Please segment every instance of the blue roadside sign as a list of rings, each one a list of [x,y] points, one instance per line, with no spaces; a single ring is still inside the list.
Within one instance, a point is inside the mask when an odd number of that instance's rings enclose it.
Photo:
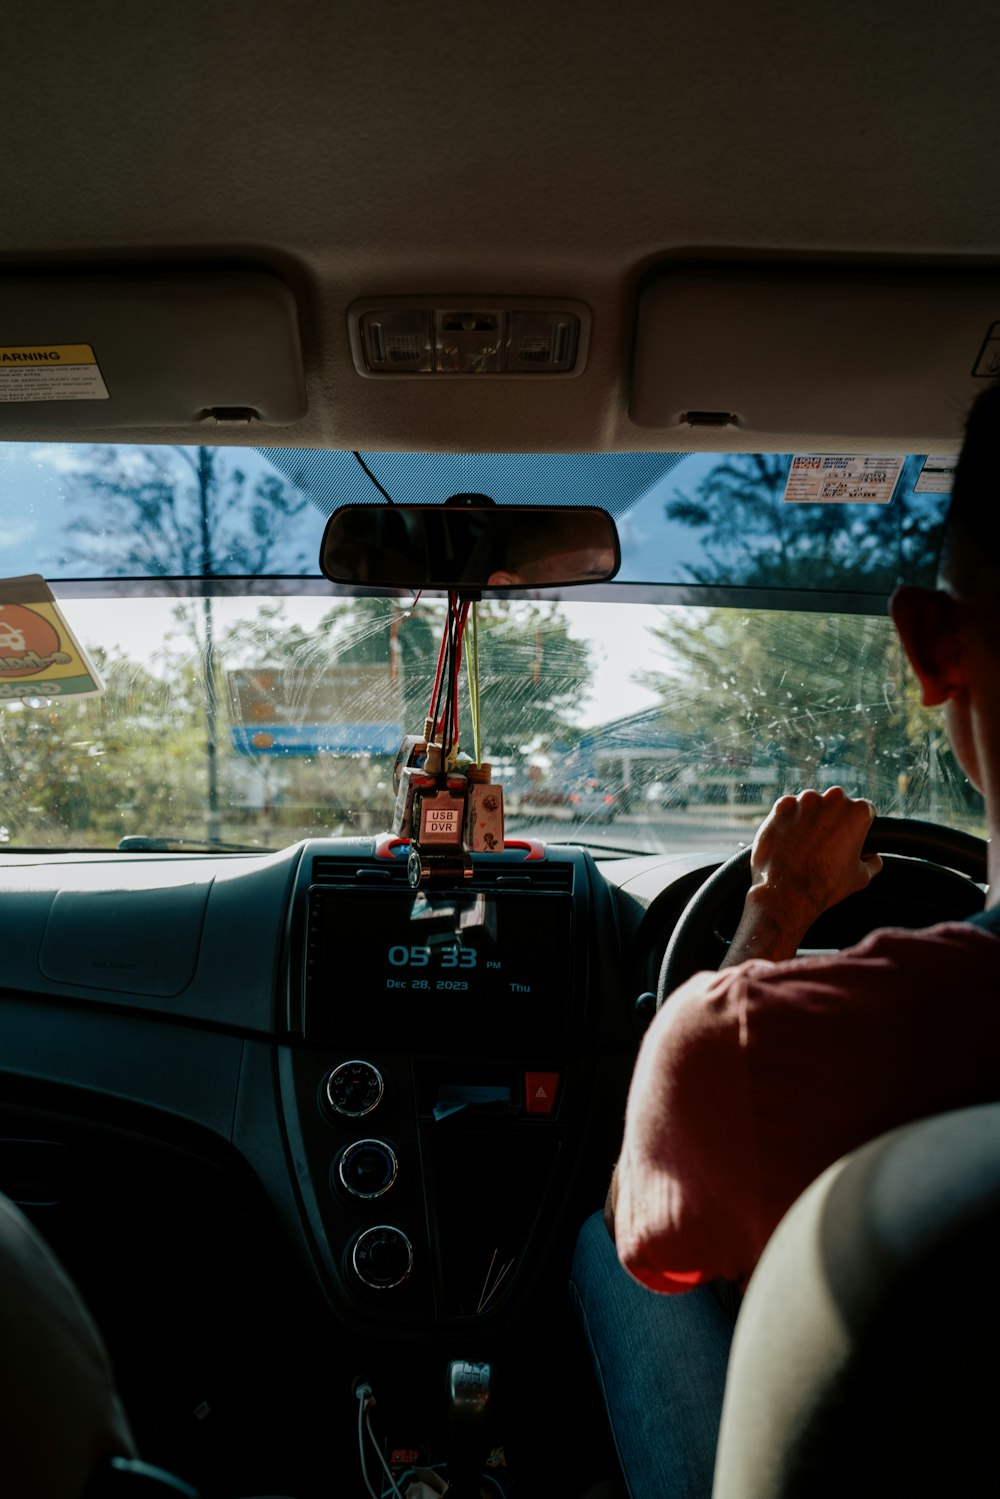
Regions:
[[[235,669],[227,673],[232,719],[231,742],[237,753],[247,756],[311,756],[321,754],[396,754],[404,732],[401,683],[392,663],[331,665],[317,672],[295,667],[267,666]]]
[[[233,748],[240,754],[251,756],[268,755],[305,756],[328,753],[375,753],[396,754],[403,736],[403,723],[356,722],[332,725],[316,724],[259,723],[252,726],[235,726],[230,730]]]

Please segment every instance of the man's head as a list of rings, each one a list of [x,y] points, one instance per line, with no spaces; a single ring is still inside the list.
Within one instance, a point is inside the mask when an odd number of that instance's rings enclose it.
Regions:
[[[964,439],[956,470],[952,496],[945,523],[939,559],[939,585],[971,601],[986,591],[995,600],[1000,570],[1000,385],[999,381],[983,391],[972,406],[967,420]]]
[[[889,608],[908,657],[920,681],[924,705],[943,707],[949,734],[958,759],[973,782],[987,793],[988,811],[1000,817],[1000,496],[1000,383],[980,394],[969,414],[942,539],[937,587],[931,590],[907,585],[895,591]]]

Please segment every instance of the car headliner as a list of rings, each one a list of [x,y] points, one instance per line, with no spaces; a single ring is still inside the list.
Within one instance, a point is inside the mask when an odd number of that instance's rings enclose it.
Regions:
[[[1000,133],[993,74],[1000,49],[1000,10],[983,4],[755,3],[721,0],[696,8],[638,0],[426,6],[379,0],[360,6],[263,0],[180,0],[155,8],[118,0],[57,7],[17,0],[5,9],[4,148],[0,162],[0,254],[6,274],[212,265],[268,268],[288,281],[299,304],[309,414],[279,432],[213,431],[207,440],[358,449],[532,451],[747,447],[746,433],[658,433],[631,422],[627,402],[638,293],[651,270],[675,261],[941,263],[991,267],[1000,256],[1000,201],[992,186]],[[487,300],[492,296],[576,298],[591,308],[594,330],[585,374],[565,381],[360,379],[348,348],[347,309],[359,298],[414,294]],[[117,433],[131,440],[206,441],[194,425]],[[38,437],[8,404],[0,422],[4,438]],[[63,436],[56,401],[43,432]]]

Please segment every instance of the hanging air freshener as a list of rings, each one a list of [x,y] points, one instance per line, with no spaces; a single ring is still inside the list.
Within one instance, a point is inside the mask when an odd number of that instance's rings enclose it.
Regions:
[[[471,854],[503,851],[504,840],[502,787],[492,782],[490,766],[481,763],[477,609],[475,603],[450,592],[446,620],[429,711],[422,736],[407,736],[402,743],[392,772],[395,797],[392,834],[412,841],[408,873],[412,885],[468,878],[472,872]],[[472,649],[466,652],[474,757],[461,754],[459,743],[459,678],[467,626]]]

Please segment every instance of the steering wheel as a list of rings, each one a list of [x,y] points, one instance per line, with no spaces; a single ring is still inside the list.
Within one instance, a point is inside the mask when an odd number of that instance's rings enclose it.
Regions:
[[[978,837],[927,821],[875,817],[865,842],[864,851],[885,854],[883,869],[871,885],[826,912],[811,928],[804,946],[833,947],[847,946],[878,926],[902,925],[914,928],[945,919],[961,920],[984,907],[982,885],[986,885],[987,843]],[[729,942],[718,930],[724,916],[728,916],[734,931],[750,881],[751,850],[748,846],[719,866],[692,897],[676,924],[661,963],[656,1002],[657,1011],[672,991],[700,968],[718,968]]]

